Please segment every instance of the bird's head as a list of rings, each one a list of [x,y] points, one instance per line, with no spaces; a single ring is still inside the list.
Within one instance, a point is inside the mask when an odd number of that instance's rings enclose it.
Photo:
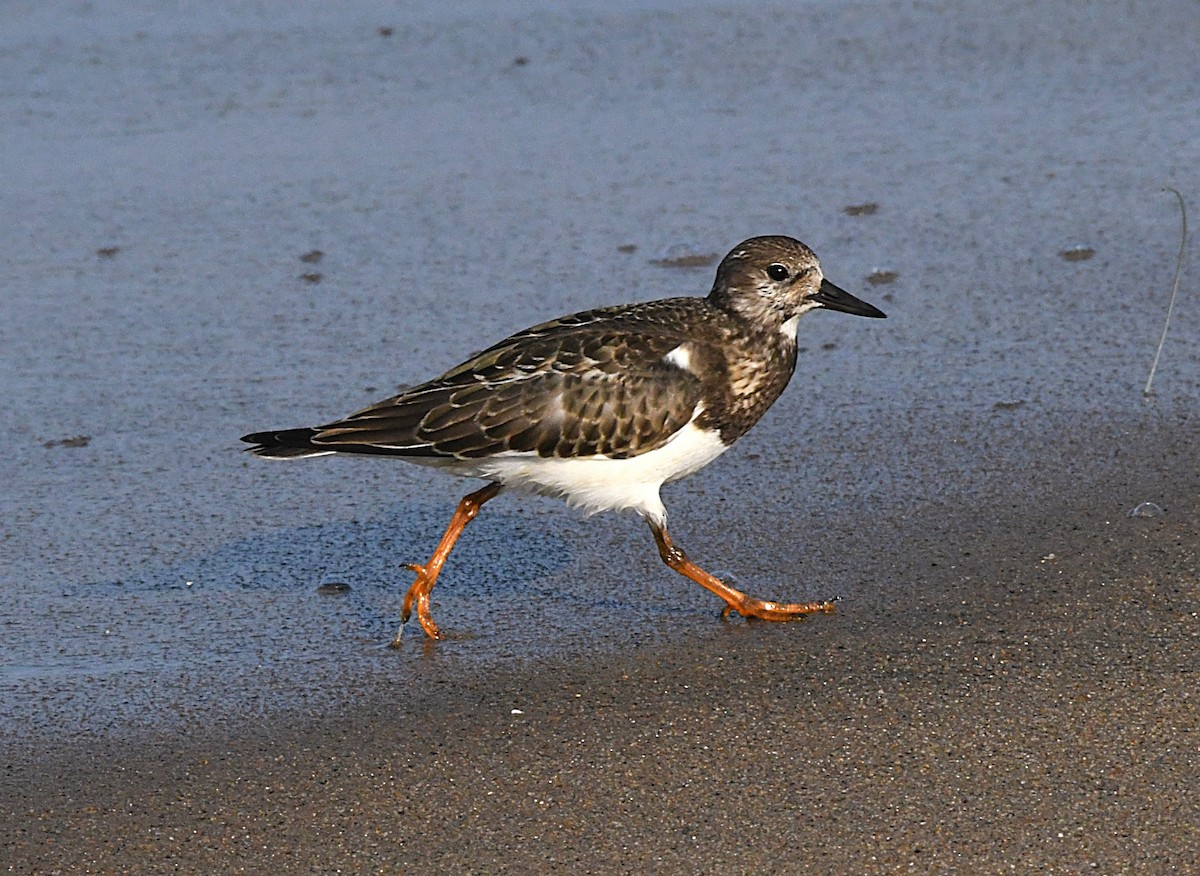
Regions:
[[[884,313],[825,279],[816,255],[802,242],[786,236],[763,236],[749,239],[736,246],[719,264],[713,288],[708,299],[714,306],[760,325],[774,326],[794,337],[798,318],[814,308],[824,308],[866,317],[885,318]]]

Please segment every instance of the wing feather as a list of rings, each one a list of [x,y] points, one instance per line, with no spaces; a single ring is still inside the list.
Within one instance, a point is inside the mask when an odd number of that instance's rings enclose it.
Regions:
[[[702,380],[666,357],[682,343],[702,343],[684,331],[694,324],[702,299],[673,299],[635,307],[591,311],[543,324],[509,337],[435,379],[312,431],[307,443],[320,451],[384,453],[416,457],[476,458],[504,452],[566,457],[601,454],[618,458],[636,456],[660,446],[694,417],[702,397]],[[705,361],[724,361],[710,350]]]

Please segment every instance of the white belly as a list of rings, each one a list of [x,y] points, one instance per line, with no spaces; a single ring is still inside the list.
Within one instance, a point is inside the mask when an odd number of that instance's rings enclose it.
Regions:
[[[661,447],[635,457],[623,459],[599,457],[569,459],[543,458],[533,454],[511,454],[476,460],[465,460],[442,464],[456,474],[494,480],[510,488],[561,498],[571,505],[592,513],[609,510],[631,509],[660,522],[665,521],[665,510],[658,493],[662,484],[694,473],[720,455],[727,447],[716,432],[703,431],[690,422]]]

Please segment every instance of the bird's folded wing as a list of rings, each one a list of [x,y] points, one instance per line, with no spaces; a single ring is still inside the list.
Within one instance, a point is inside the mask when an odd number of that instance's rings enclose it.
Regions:
[[[701,380],[667,356],[681,343],[677,334],[662,331],[632,332],[599,325],[582,331],[576,324],[569,332],[524,333],[499,344],[436,379],[315,431],[311,445],[334,451],[468,459],[507,453],[530,453],[545,457],[609,456],[615,458],[632,457],[659,447],[694,417],[701,398]]]

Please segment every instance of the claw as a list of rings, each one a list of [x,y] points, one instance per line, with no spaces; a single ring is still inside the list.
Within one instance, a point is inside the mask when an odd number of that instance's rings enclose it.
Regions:
[[[402,645],[402,638],[407,618],[404,618],[398,628],[394,638],[387,646],[392,649],[399,649]]]

